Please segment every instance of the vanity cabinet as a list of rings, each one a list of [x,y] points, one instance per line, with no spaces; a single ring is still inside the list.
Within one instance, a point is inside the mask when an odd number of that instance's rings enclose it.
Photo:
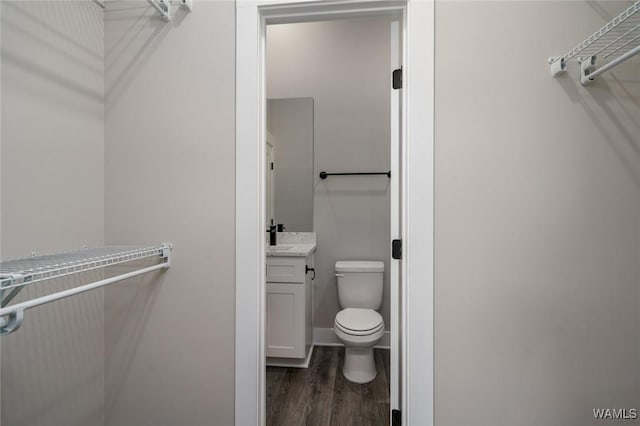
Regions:
[[[299,366],[306,367],[311,354],[312,342],[312,272],[306,273],[307,267],[313,268],[314,259],[311,255],[306,257],[268,257],[266,268],[266,345],[267,365],[290,366]]]

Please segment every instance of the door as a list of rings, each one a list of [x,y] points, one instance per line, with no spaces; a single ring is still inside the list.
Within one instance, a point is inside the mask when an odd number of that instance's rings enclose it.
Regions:
[[[390,209],[391,243],[402,248],[402,182],[403,172],[401,168],[402,148],[401,142],[402,138],[401,130],[402,114],[401,108],[402,102],[402,89],[397,84],[401,82],[402,70],[402,44],[401,23],[398,19],[390,23],[390,76],[389,80],[390,96],[390,167],[392,171],[390,186],[390,194],[391,204]],[[402,333],[403,329],[402,300],[403,279],[402,272],[402,260],[395,257],[392,248],[390,263],[390,331],[391,335],[390,344],[391,349],[390,364],[390,404],[392,424],[400,424],[395,422],[393,417],[399,417],[402,401],[402,395],[401,391],[403,382],[402,371]]]

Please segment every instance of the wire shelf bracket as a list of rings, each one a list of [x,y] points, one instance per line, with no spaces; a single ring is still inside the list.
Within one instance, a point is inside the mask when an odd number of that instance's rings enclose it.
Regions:
[[[173,0],[146,0],[161,16],[167,22],[171,20],[173,16],[172,6]],[[179,6],[191,12],[193,8],[193,0],[177,0]],[[107,5],[107,0],[91,0],[96,4],[103,9],[105,9]],[[112,1],[116,0],[109,0]]]
[[[173,16],[172,6],[173,0],[146,0],[162,17],[166,21],[170,21]],[[178,0],[179,6],[191,12],[193,9],[193,0]]]
[[[157,246],[136,247],[124,246],[106,247],[82,250],[64,253],[4,261],[0,262],[0,336],[9,334],[20,328],[24,319],[24,311],[45,304],[151,272],[167,269],[171,264],[170,258],[172,247],[171,243]],[[96,270],[111,266],[148,258],[160,258],[160,263],[105,279],[11,305],[8,304],[23,288],[58,278],[66,277],[84,272]]]
[[[595,78],[640,53],[640,0],[639,0],[582,42],[560,57],[553,57],[549,59],[551,74],[555,77],[566,71],[567,63],[575,58],[580,65],[581,83],[588,86]],[[604,60],[603,65],[598,66],[599,60]]]

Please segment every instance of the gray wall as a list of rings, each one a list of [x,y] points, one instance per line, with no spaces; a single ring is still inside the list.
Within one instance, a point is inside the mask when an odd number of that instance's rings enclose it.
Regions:
[[[105,69],[106,91],[105,153],[106,175],[105,200],[105,237],[107,244],[169,242],[174,244],[173,265],[167,273],[106,291],[105,318],[107,424],[115,426],[233,425],[234,401],[234,127],[234,27],[235,6],[233,2],[196,2],[193,14],[177,12],[174,20],[166,25],[145,1],[110,2],[105,14]]]
[[[3,259],[28,256],[33,252],[46,253],[104,245],[103,41],[103,17],[101,9],[92,2],[62,1],[1,1],[2,68],[1,179],[2,222],[0,242]],[[32,425],[71,426],[103,425],[104,392],[103,295],[100,290],[27,311],[24,323],[18,332],[1,338],[2,352],[2,424],[7,426]],[[20,299],[35,297],[95,280],[97,274],[87,274],[39,285],[20,294]]]
[[[436,6],[436,118],[435,365],[436,425],[441,426],[535,426],[608,424],[593,420],[592,407],[636,408],[640,395],[639,285],[640,229],[640,62],[627,63],[586,89],[578,83],[575,65],[566,76],[551,79],[545,58],[565,51],[630,4],[626,2],[438,2]]]
[[[268,101],[267,127],[274,137],[277,145],[274,149],[275,166],[274,171],[274,215],[277,223],[284,223],[288,232],[313,232],[314,165],[313,159],[314,110],[312,98],[297,98],[295,99],[273,99]]]
[[[269,26],[267,34],[267,96],[271,98],[313,97],[315,111],[314,158],[315,168],[314,217],[313,221],[318,243],[315,260],[317,273],[314,295],[314,327],[331,328],[339,308],[334,271],[335,260],[343,259],[355,260],[362,259],[384,260],[388,272],[390,203],[389,194],[389,180],[385,177],[349,177],[320,180],[317,174],[321,171],[356,171],[385,170],[389,168],[390,107],[389,88],[390,81],[389,20],[385,18],[365,19]],[[389,324],[389,279],[385,273],[385,290],[382,312],[387,328]]]

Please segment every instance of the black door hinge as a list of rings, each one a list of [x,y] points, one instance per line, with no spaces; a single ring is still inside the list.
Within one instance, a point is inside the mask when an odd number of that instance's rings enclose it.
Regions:
[[[270,166],[271,170],[274,170],[274,162],[271,162]]]
[[[395,259],[402,259],[402,240],[398,239],[396,239],[392,241],[392,258]]]
[[[401,68],[394,70],[392,74],[392,85],[393,89],[401,89],[403,85],[403,75],[402,66]]]
[[[392,426],[401,426],[401,411],[396,409],[392,410],[392,423],[391,421]]]

